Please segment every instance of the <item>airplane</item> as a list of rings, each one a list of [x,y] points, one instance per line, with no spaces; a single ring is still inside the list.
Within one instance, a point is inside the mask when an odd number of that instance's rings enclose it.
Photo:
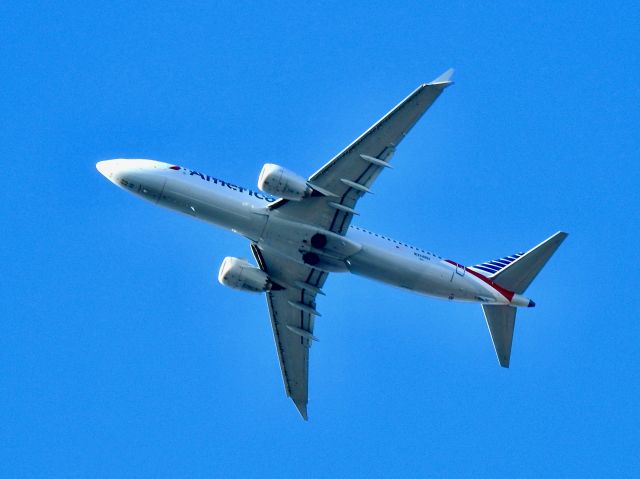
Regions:
[[[217,278],[222,285],[240,290],[265,294],[286,395],[291,398],[303,418],[307,421],[309,348],[316,339],[314,332],[315,318],[321,316],[316,307],[316,296],[325,295],[323,288],[329,273],[349,272],[422,294],[454,301],[474,302],[481,305],[499,363],[502,367],[509,368],[517,307],[535,307],[534,301],[524,296],[524,292],[568,234],[560,231],[529,250],[467,267],[423,249],[352,224],[358,200],[369,193],[379,174],[392,166],[389,162],[400,142],[452,81],[453,69],[449,69],[430,83],[422,84],[360,136],[307,179],[278,165],[264,164],[255,190],[178,165],[145,159],[115,159],[96,163],[97,170],[115,185],[153,203],[227,229],[248,239],[256,265],[238,257],[225,257]]]

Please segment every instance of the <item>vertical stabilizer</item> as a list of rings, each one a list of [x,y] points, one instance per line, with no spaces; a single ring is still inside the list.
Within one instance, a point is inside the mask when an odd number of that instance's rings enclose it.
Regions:
[[[503,305],[482,305],[483,310],[497,356],[501,366],[507,368],[509,367],[512,344],[514,330],[515,324],[516,308],[511,306]]]

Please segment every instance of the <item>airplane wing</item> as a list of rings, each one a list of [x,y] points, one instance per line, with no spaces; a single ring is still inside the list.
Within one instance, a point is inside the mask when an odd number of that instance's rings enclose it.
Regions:
[[[354,208],[359,198],[370,191],[372,185],[379,174],[384,168],[389,167],[388,163],[396,148],[406,135],[447,86],[453,84],[450,80],[454,69],[450,69],[429,83],[421,85],[407,97],[307,180],[309,185],[314,190],[314,194],[299,201],[280,199],[270,205],[270,209],[277,210],[288,218],[319,226],[335,233],[344,234],[356,212]]]
[[[308,185],[314,190],[313,194],[299,201],[278,200],[270,205],[271,214],[284,219],[315,226],[344,236],[355,212],[354,208],[358,199],[367,193],[381,171],[385,168],[399,143],[425,112],[451,82],[452,68],[430,83],[422,85],[308,179]],[[283,289],[273,289],[266,293],[276,347],[286,392],[291,397],[303,418],[307,420],[309,350],[313,337],[314,318],[319,315],[315,309],[315,298],[326,280],[328,273],[310,265],[296,262],[277,252],[252,244],[252,252],[259,266],[277,283],[283,285]],[[297,242],[291,238],[292,246]]]
[[[274,281],[287,284],[286,289],[268,291],[266,295],[278,357],[286,393],[293,401],[303,418],[307,421],[308,383],[308,365],[309,349],[313,340],[314,317],[318,315],[315,311],[315,298],[318,293],[323,294],[320,289],[326,280],[327,273],[293,261],[275,253],[266,253],[260,250],[257,245],[251,244],[252,252],[260,268],[268,274]]]

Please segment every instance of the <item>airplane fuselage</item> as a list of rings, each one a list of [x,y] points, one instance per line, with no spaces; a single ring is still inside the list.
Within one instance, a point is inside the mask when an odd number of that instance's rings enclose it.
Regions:
[[[292,244],[298,238],[318,229],[310,225],[288,221],[280,216],[278,211],[267,208],[276,199],[258,190],[244,187],[190,169],[151,160],[108,160],[97,164],[99,171],[116,185],[153,203],[216,225],[243,236],[261,248],[285,255],[301,263],[303,249],[314,251],[311,245]],[[485,276],[424,249],[351,225],[344,237],[337,237],[335,250],[327,254],[327,261],[322,267],[331,272],[349,272],[412,291],[444,299],[516,306],[530,306],[531,302],[526,298],[500,287]]]

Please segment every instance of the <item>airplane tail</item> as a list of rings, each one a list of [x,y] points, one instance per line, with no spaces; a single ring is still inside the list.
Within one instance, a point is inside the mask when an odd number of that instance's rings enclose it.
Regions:
[[[560,245],[569,234],[562,232],[558,232],[525,253],[521,253],[471,267],[484,273],[490,273],[489,278],[498,285],[520,295],[524,292]],[[500,365],[505,368],[509,367],[512,343],[515,324],[516,308],[508,305],[482,305],[483,311]]]

